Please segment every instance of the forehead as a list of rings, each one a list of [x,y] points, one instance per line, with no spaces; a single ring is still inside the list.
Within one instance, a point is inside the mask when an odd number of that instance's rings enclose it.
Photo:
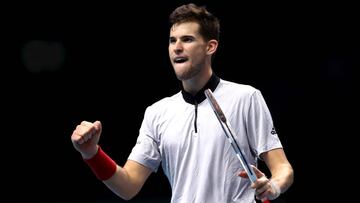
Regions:
[[[195,22],[186,22],[182,23],[177,23],[172,26],[170,30],[170,36],[173,37],[177,37],[185,35],[198,36],[199,34],[199,24]]]

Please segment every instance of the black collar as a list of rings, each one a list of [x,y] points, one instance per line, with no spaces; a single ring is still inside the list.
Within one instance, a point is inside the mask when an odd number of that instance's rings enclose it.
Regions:
[[[200,103],[206,99],[204,92],[207,89],[211,89],[211,91],[214,91],[219,83],[220,82],[220,78],[214,74],[213,73],[211,77],[209,80],[203,88],[193,96],[193,95],[185,91],[182,86],[182,90],[181,92],[185,101],[188,103],[193,104],[198,104]]]

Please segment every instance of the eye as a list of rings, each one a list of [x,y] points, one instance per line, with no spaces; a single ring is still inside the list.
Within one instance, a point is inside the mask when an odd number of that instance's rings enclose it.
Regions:
[[[194,41],[194,38],[189,36],[185,36],[187,37],[183,37],[182,41],[185,42],[189,42],[187,43],[192,42]]]
[[[176,40],[174,37],[170,37],[169,39],[169,43],[172,44],[173,44],[177,41]]]

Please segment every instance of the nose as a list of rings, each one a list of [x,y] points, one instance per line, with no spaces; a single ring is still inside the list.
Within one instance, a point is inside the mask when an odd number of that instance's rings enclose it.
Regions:
[[[177,54],[182,52],[183,51],[183,47],[181,42],[179,41],[177,41],[174,45],[174,52]]]

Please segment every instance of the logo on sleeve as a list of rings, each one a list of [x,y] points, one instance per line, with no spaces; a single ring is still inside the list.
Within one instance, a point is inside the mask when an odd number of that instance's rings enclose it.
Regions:
[[[276,134],[277,134],[277,133],[274,127],[273,127],[271,131],[271,134],[274,134],[272,135]]]

